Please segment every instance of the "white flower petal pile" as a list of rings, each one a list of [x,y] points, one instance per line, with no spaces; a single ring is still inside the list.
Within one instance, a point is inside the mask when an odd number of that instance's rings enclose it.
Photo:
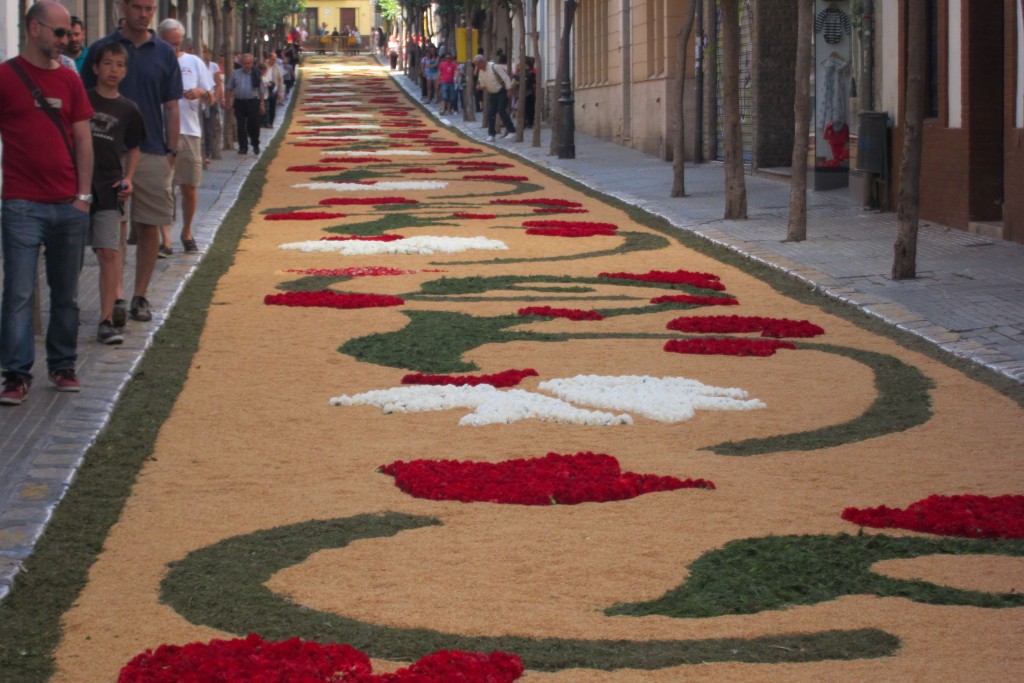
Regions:
[[[698,381],[680,377],[620,376],[579,375],[571,378],[558,378],[541,382],[537,387],[573,403],[611,410],[626,410],[660,422],[680,422],[692,418],[697,410],[753,410],[767,407],[761,400],[748,398],[747,392],[737,388],[724,388],[706,385]]]
[[[335,240],[294,242],[279,245],[281,249],[297,250],[309,253],[337,253],[343,255],[421,254],[426,255],[441,253],[457,253],[469,250],[504,250],[508,248],[504,242],[482,237],[417,236],[393,241],[351,240]]]
[[[367,191],[402,190],[419,190],[442,189],[447,187],[449,183],[442,181],[380,181],[372,184],[328,182],[304,183],[292,185],[296,188],[306,188],[316,190],[329,190],[339,192]]]
[[[573,424],[606,426],[632,423],[630,416],[580,409],[558,399],[518,389],[501,390],[489,385],[467,386],[415,385],[367,392],[351,396],[343,395],[329,399],[333,406],[372,405],[380,407],[384,413],[437,411],[468,407],[474,411],[460,419],[459,425],[478,426],[493,424],[507,424],[529,419]]]

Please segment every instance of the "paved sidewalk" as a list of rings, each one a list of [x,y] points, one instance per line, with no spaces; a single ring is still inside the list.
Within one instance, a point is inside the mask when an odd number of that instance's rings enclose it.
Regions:
[[[577,132],[575,136],[576,159],[563,161],[549,154],[549,130],[543,129],[541,147],[531,147],[533,130],[526,130],[522,144],[513,142],[514,136],[487,143],[480,113],[475,123],[462,122],[462,113],[443,117],[434,117],[478,140],[520,156],[589,187],[667,219],[670,223],[798,278],[825,294],[855,305],[882,320],[921,337],[950,352],[1024,384],[1024,246],[922,222],[918,247],[918,279],[894,282],[889,276],[897,227],[895,214],[866,210],[850,198],[847,189],[808,193],[808,239],[801,243],[784,243],[788,219],[789,183],[747,175],[748,221],[723,220],[724,169],[718,163],[686,166],[686,198],[671,198],[672,165],[649,155]],[[399,72],[391,72],[395,81],[419,101],[419,87]]]
[[[96,341],[99,302],[98,267],[94,254],[88,249],[80,283],[79,376],[83,385],[79,394],[62,394],[53,390],[46,377],[44,340],[37,335],[34,380],[28,399],[20,406],[0,406],[0,601],[6,596],[22,561],[30,555],[50,516],[72,481],[84,455],[108,421],[114,406],[184,285],[202,259],[258,157],[225,150],[206,168],[198,194],[198,206],[192,229],[201,253],[185,255],[176,239],[180,233],[180,219],[172,229],[175,255],[158,261],[148,293],[154,315],[152,323],[128,321],[121,346],[104,346]],[[131,294],[134,277],[134,249],[129,248],[125,270],[125,292]],[[267,147],[284,117],[282,112],[273,131],[262,129],[263,148]],[[48,303],[43,280],[44,321]]]

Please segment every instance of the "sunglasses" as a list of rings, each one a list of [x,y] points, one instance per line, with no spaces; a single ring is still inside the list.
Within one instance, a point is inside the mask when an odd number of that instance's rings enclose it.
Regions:
[[[66,36],[70,35],[70,29],[66,29],[62,27],[54,27],[37,21],[38,24],[51,30],[56,38],[62,38]]]

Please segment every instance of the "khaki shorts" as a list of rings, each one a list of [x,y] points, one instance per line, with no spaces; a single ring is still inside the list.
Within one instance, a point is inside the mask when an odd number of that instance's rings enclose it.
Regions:
[[[174,211],[174,199],[172,185],[173,169],[165,155],[149,153],[142,153],[134,181],[130,216],[133,223],[161,226],[172,224]]]
[[[102,210],[92,214],[90,222],[89,245],[94,249],[102,248],[116,250],[120,250],[120,223],[122,219],[121,212],[117,210]]]
[[[180,135],[174,171],[174,185],[186,185],[196,187],[200,185],[203,167],[202,146],[202,138],[196,136]]]

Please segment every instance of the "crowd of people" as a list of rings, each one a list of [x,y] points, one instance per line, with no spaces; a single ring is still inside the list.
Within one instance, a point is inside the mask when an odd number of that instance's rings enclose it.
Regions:
[[[519,80],[518,63],[514,71],[510,72],[507,56],[500,48],[493,60],[487,60],[482,50],[473,58],[470,80],[476,112],[483,112],[488,130],[488,141],[513,135],[516,131],[513,119],[519,106],[524,107],[524,128],[532,128],[534,123],[536,94],[536,74],[534,57],[526,56],[526,94],[523,102],[519,103]],[[456,114],[463,105],[467,80],[466,65],[458,60],[454,51],[428,43],[422,50],[419,64],[425,84],[423,102],[428,105],[436,104],[440,115]]]
[[[251,54],[236,55],[232,79],[223,83],[223,64],[212,58],[211,50],[190,40],[182,23],[169,18],[150,30],[157,8],[156,0],[118,0],[121,20],[117,29],[86,47],[83,24],[55,0],[37,0],[24,16],[25,40],[18,56],[0,65],[0,139],[4,145],[0,243],[3,253],[3,294],[0,306],[0,365],[3,375],[0,405],[18,405],[28,397],[35,358],[33,307],[40,251],[45,250],[45,273],[50,300],[45,349],[48,375],[58,392],[80,391],[76,368],[79,319],[78,284],[86,247],[94,249],[99,267],[100,311],[96,338],[102,344],[120,344],[128,319],[145,324],[153,319],[147,292],[158,259],[174,255],[170,228],[178,211],[175,187],[180,198],[182,251],[198,252],[192,229],[203,170],[218,154],[223,112],[230,108],[238,125],[238,153],[260,152],[260,128],[273,126],[275,114],[294,84],[299,45],[268,55],[257,67]],[[124,296],[122,275],[126,245],[136,246],[136,264],[131,299]]]

